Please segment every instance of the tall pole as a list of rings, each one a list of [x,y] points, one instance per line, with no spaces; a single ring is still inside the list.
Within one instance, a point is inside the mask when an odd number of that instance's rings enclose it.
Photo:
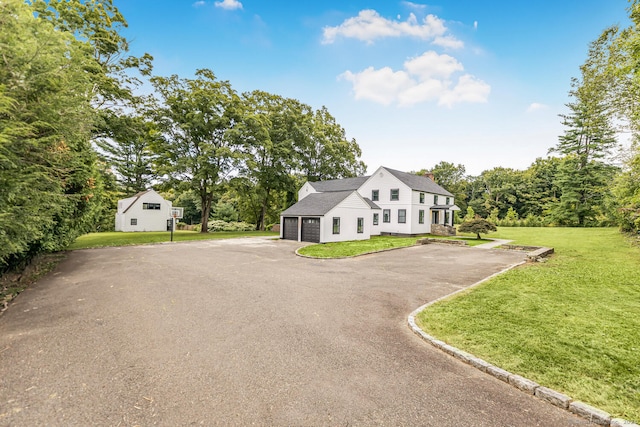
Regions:
[[[170,229],[171,227],[170,236],[170,241],[173,242],[173,238],[174,222],[175,220],[172,216],[171,219],[171,224]]]

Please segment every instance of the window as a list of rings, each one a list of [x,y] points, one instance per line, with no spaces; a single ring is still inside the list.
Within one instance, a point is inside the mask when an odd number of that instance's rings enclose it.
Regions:
[[[398,212],[398,223],[406,223],[406,209],[399,209]]]
[[[399,189],[391,189],[390,192],[390,200],[393,201],[398,201],[399,199]]]
[[[340,218],[338,217],[334,217],[333,220],[333,234],[340,234]]]
[[[135,226],[137,225],[137,218],[131,218],[130,223],[130,225]]]
[[[364,218],[357,218],[357,233],[363,233],[364,225]]]
[[[374,213],[373,216],[373,225],[379,225],[379,215],[378,213]]]
[[[450,203],[450,199],[448,196],[446,199],[446,203],[444,204],[449,205]]]
[[[161,208],[161,204],[159,203],[143,203],[143,210],[160,210]]]
[[[420,204],[424,204],[425,202],[425,193],[420,193],[419,196],[419,202]]]
[[[386,223],[390,223],[390,209],[384,209],[383,212],[383,222]]]
[[[379,190],[372,190],[372,201],[379,201]]]
[[[434,205],[438,205],[438,195],[434,195]]]
[[[423,210],[419,210],[419,216],[418,220],[419,224],[424,224],[424,215],[425,211]]]
[[[433,211],[432,214],[432,224],[438,224],[439,222],[439,211]]]

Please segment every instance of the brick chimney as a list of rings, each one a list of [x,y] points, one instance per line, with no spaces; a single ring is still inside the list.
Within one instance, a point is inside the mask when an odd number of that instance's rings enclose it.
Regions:
[[[435,182],[435,179],[433,173],[429,172],[425,172],[424,176],[431,179],[431,180]]]

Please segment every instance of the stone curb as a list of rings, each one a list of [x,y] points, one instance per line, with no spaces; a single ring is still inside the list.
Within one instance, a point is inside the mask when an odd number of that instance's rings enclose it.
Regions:
[[[448,344],[428,334],[418,327],[415,321],[416,316],[426,308],[440,301],[477,286],[494,277],[525,263],[521,262],[512,265],[466,288],[461,289],[423,305],[411,313],[408,318],[408,325],[416,335],[442,351],[528,394],[536,397],[546,402],[575,414],[593,424],[611,427],[640,427],[638,424],[619,418],[614,418],[608,413],[579,401],[575,401],[570,397],[554,390],[540,385],[533,381],[518,375],[509,372]]]
[[[345,259],[354,258],[367,255],[392,251],[409,248],[410,247],[418,246],[418,244],[413,244],[415,245],[383,249],[374,251],[367,252],[355,255],[348,256],[334,257],[329,257],[325,258],[321,257],[317,257],[301,254],[297,251],[308,245],[306,245],[295,250],[295,255],[304,258],[318,260],[328,260]]]

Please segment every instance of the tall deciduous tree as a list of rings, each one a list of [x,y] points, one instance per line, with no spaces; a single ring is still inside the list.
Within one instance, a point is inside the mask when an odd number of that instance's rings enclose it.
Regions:
[[[360,159],[362,152],[355,139],[348,140],[344,129],[329,112],[327,108],[323,107],[312,113],[310,107],[303,105],[303,113],[300,121],[296,124],[301,128],[299,133],[300,139],[296,141],[296,149],[300,172],[310,181],[316,181],[361,176],[366,170],[366,165]]]
[[[266,217],[274,196],[280,192],[285,191],[293,186],[293,179],[292,174],[296,166],[296,154],[295,150],[296,140],[301,139],[301,128],[299,124],[303,118],[304,107],[296,100],[288,99],[261,91],[256,91],[243,94],[244,113],[242,121],[237,128],[236,135],[244,147],[245,157],[243,175],[249,179],[254,185],[254,189],[259,203],[256,229],[264,230]]]
[[[151,81],[160,97],[160,103],[155,110],[155,118],[161,134],[155,143],[155,150],[158,155],[159,172],[177,185],[181,183],[196,192],[200,199],[202,212],[201,223],[207,224],[215,194],[239,167],[242,155],[237,139],[231,137],[230,131],[238,124],[240,109],[240,100],[228,81],[219,81],[212,71],[205,69],[197,70],[195,79],[181,79],[175,75],[167,78],[153,77]],[[203,233],[209,232],[204,225],[201,229]]]
[[[91,54],[98,67],[91,70],[88,74],[92,81],[92,89],[94,106],[115,107],[134,98],[133,90],[141,82],[129,72],[133,69],[137,69],[143,75],[149,76],[152,68],[152,58],[148,53],[138,57],[127,55],[129,48],[129,42],[122,34],[122,30],[129,25],[112,0],[31,0],[32,8],[39,18],[51,22],[56,29],[77,36],[79,40],[85,41],[91,48]],[[110,113],[107,108],[104,113]]]

